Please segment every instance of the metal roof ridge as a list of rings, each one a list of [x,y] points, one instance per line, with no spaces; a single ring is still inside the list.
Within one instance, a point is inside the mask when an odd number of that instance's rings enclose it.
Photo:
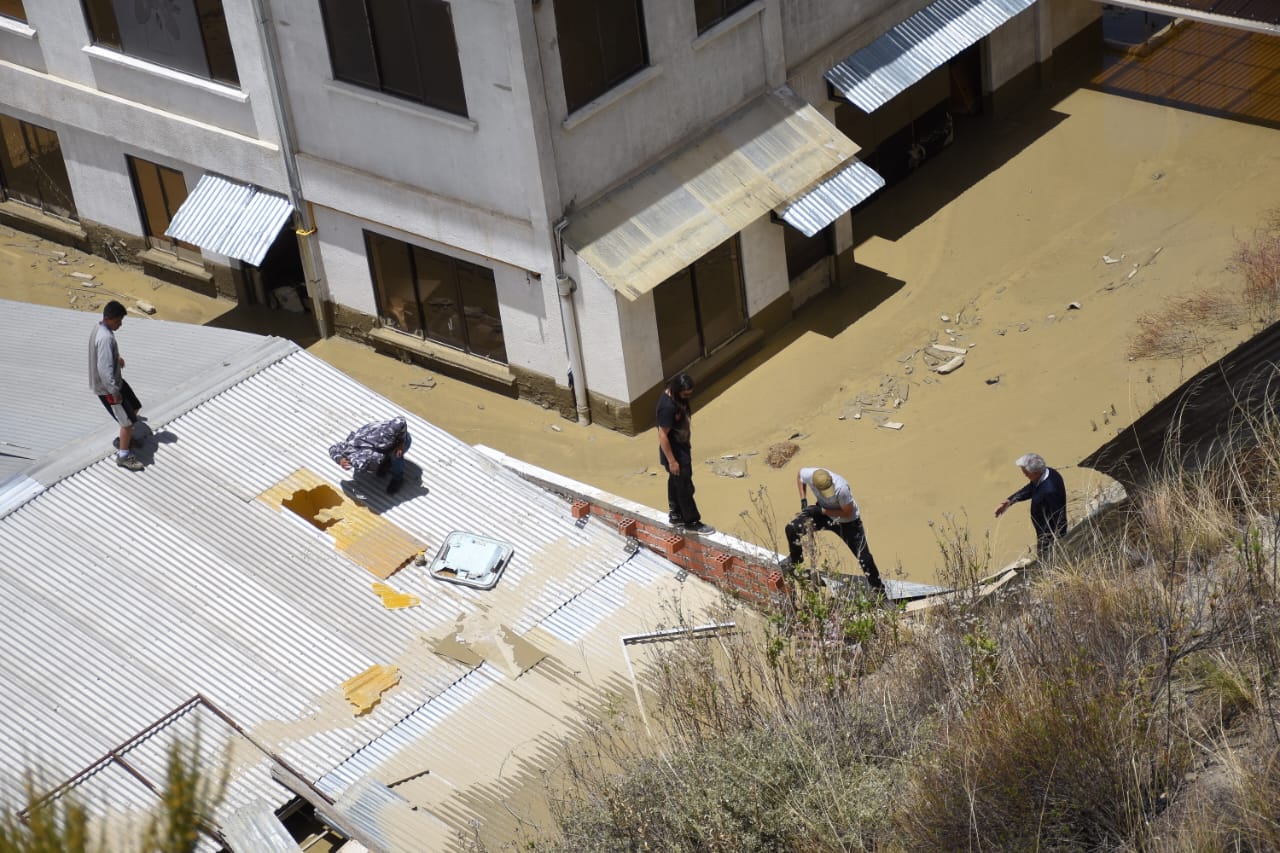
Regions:
[[[174,420],[220,394],[288,357],[304,350],[291,340],[267,335],[259,344],[243,351],[217,369],[209,371],[179,386],[174,395],[158,406],[148,408],[147,421],[162,425]],[[11,492],[9,502],[0,504],[0,518],[5,517],[53,485],[103,459],[103,444],[110,427],[90,432],[48,453],[23,475],[28,487]]]

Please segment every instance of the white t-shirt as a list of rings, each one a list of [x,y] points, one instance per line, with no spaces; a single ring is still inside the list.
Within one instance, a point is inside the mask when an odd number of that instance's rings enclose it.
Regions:
[[[826,498],[819,494],[812,481],[813,473],[819,469],[814,467],[800,469],[799,475],[801,482],[812,491],[816,498],[819,506],[827,510],[840,511],[843,506],[853,505],[853,513],[852,520],[860,517],[859,509],[852,495],[848,481],[838,474],[829,469],[825,469],[830,474],[834,491],[832,497]],[[841,524],[843,520],[835,520]]]

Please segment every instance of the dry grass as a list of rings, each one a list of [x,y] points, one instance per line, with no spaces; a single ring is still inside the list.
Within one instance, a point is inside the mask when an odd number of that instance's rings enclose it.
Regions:
[[[1136,321],[1137,328],[1129,340],[1128,356],[1133,359],[1176,358],[1202,354],[1217,342],[1219,330],[1234,329],[1251,322],[1259,326],[1267,325],[1280,318],[1280,207],[1267,212],[1262,226],[1247,240],[1239,244],[1227,268],[1242,277],[1244,285],[1236,290],[1218,288],[1202,290],[1191,295],[1167,301],[1161,310],[1142,315]]]

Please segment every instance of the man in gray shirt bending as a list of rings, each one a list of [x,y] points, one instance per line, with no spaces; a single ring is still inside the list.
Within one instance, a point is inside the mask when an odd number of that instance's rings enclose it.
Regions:
[[[811,526],[813,530],[831,530],[841,537],[858,561],[872,589],[883,590],[884,586],[874,559],[867,544],[859,509],[853,498],[847,479],[824,468],[801,468],[797,476],[797,486],[800,494],[801,510],[785,529],[789,550],[789,557],[785,567],[793,570],[803,559],[801,539]],[[808,502],[808,489],[812,489],[816,502],[812,507]]]

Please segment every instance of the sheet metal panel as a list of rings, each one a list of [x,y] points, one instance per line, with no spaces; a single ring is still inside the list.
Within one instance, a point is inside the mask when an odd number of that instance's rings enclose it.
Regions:
[[[327,447],[364,422],[404,413],[380,396],[297,347],[262,349],[261,339],[220,331],[235,342],[225,359],[173,392],[173,411],[155,419],[149,469],[137,475],[118,469],[94,435],[59,451],[67,472],[0,518],[0,593],[9,610],[0,624],[0,713],[10,734],[0,746],[0,798],[20,798],[20,775],[34,754],[51,780],[66,779],[200,692],[219,705],[259,743],[315,781],[359,759],[379,768],[429,762],[436,774],[477,760],[495,768],[515,746],[531,703],[544,703],[555,718],[574,719],[626,671],[615,638],[652,627],[655,596],[696,591],[714,601],[715,591],[691,579],[679,585],[672,565],[647,552],[628,559],[624,538],[607,524],[575,525],[567,502],[529,483],[423,419],[406,414],[412,436],[409,483],[393,498],[377,486],[367,490],[370,509],[436,548],[454,530],[471,530],[511,542],[516,550],[500,584],[491,592],[438,582],[412,564],[391,577],[393,587],[421,596],[421,606],[389,612],[371,589],[376,578],[335,549],[327,534],[293,514],[256,500],[257,495],[301,467],[339,489],[346,474],[328,458]],[[513,633],[548,657],[515,679],[498,653],[478,671],[434,649],[447,638],[500,636]],[[271,759],[254,754],[238,762],[222,817],[259,797],[274,810],[294,796],[270,778]],[[355,718],[340,683],[376,663],[399,666],[402,679],[370,713]],[[453,727],[432,754],[397,728],[402,721],[442,709],[483,729]],[[171,337],[140,335],[128,342],[129,365],[162,364],[189,332],[178,326]],[[523,695],[533,672],[593,672],[593,681],[570,678],[553,697]],[[475,789],[461,784],[449,806],[464,818],[480,808]],[[94,784],[106,802],[133,802],[138,792],[116,788],[105,773]],[[63,415],[34,388],[29,416],[49,424]],[[478,703],[463,689],[479,672],[496,686]],[[163,766],[160,739],[136,756],[154,774]],[[92,319],[68,312],[83,355]],[[24,358],[37,364],[62,345],[53,335]],[[176,325],[139,322],[124,327],[162,330]],[[206,344],[205,358],[223,348]]]
[[[7,392],[4,405],[0,407],[0,493],[10,478],[30,472],[42,459],[88,434],[100,435],[102,456],[110,452],[110,441],[118,429],[88,386],[87,366],[89,338],[101,314],[0,300],[0,365],[21,365],[23,369],[6,371]],[[127,362],[124,375],[144,403],[143,414],[174,396],[185,385],[265,340],[257,335],[155,319],[130,313],[115,336],[120,352]],[[8,503],[0,497],[0,514]]]
[[[164,235],[256,266],[260,265],[282,227],[292,214],[294,206],[287,198],[260,188],[235,182],[213,174],[205,174],[174,215]]]
[[[858,147],[787,87],[758,97],[693,143],[573,216],[563,236],[583,261],[616,291],[632,301],[689,265],[763,215],[800,194],[857,152]]]
[[[1019,13],[1034,5],[1035,0],[938,0],[888,31],[829,70],[824,76],[846,99],[869,114]]]
[[[779,210],[779,216],[790,225],[800,231],[807,237],[813,236],[839,217],[885,186],[885,179],[867,165],[854,158],[818,184]]]

